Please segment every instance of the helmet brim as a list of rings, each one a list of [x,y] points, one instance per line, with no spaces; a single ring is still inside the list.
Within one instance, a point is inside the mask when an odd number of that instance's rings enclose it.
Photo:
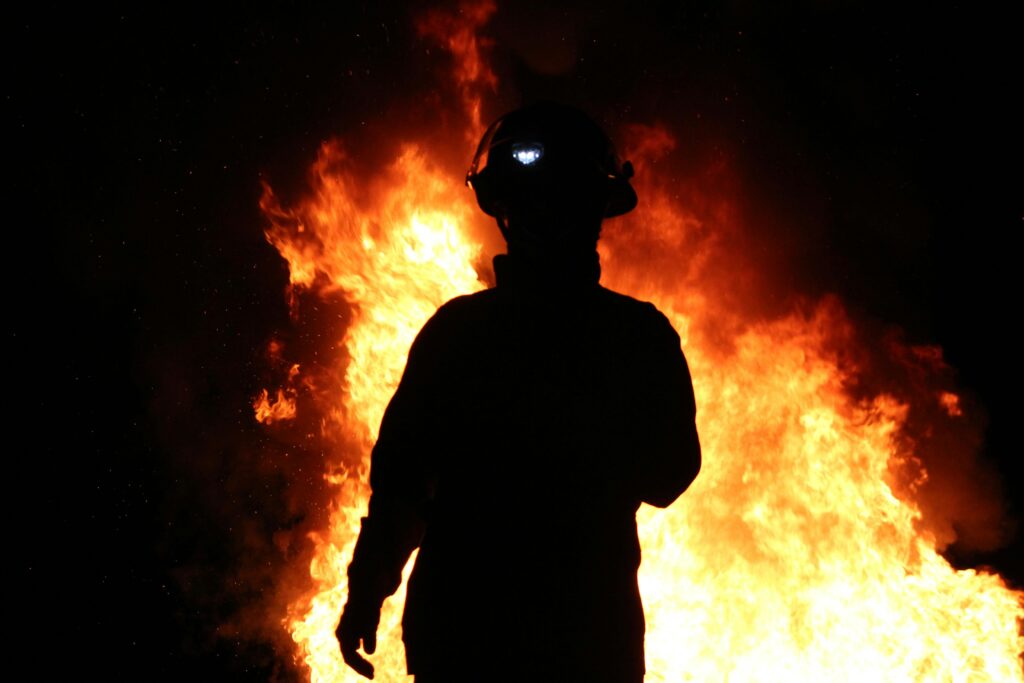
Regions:
[[[610,195],[608,204],[604,214],[606,218],[617,216],[627,213],[632,210],[637,206],[638,200],[637,194],[630,183],[626,180],[615,180]]]

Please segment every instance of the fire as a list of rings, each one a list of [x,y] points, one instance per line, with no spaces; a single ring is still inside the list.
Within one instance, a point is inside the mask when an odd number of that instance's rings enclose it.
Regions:
[[[285,395],[285,389],[278,389],[276,400],[271,401],[268,390],[263,389],[254,404],[256,419],[260,422],[268,425],[278,421],[293,419],[296,414],[296,405],[293,399]]]
[[[460,7],[458,16],[442,11],[427,12],[420,20],[418,26],[419,35],[434,38],[454,56],[453,78],[460,92],[463,108],[468,115],[469,123],[465,131],[465,139],[474,147],[485,130],[481,117],[482,104],[480,89],[494,89],[497,85],[497,79],[484,58],[482,49],[491,43],[479,35],[478,31],[489,19],[496,9],[495,2],[484,0],[480,2],[466,2]]]
[[[857,401],[846,388],[861,370],[842,350],[858,343],[840,303],[831,298],[773,321],[748,322],[723,312],[716,287],[700,282],[701,265],[722,257],[706,234],[710,223],[735,221],[726,206],[693,208],[643,173],[643,164],[672,148],[672,132],[663,128],[635,129],[629,152],[637,166],[641,208],[623,220],[607,223],[601,245],[604,286],[656,303],[680,332],[694,380],[705,466],[693,486],[668,511],[642,507],[638,520],[644,552],[640,580],[647,618],[648,681],[720,681],[861,680],[882,681],[1022,681],[1024,600],[995,573],[953,569],[940,554],[912,494],[928,475],[899,436],[910,406],[890,394]],[[290,265],[291,289],[343,295],[352,306],[352,318],[336,341],[347,350],[337,386],[317,394],[326,433],[344,435],[324,474],[335,488],[329,524],[315,536],[309,591],[295,600],[282,620],[312,681],[362,681],[342,663],[334,632],[346,592],[345,573],[366,506],[368,458],[384,408],[398,383],[413,336],[442,302],[487,286],[477,265],[487,261],[472,228],[480,214],[458,171],[432,163],[430,141],[403,144],[393,162],[365,178],[356,174],[341,142],[326,143],[313,167],[311,194],[295,207],[283,208],[268,186],[261,205],[272,224],[266,234]],[[497,82],[481,56],[477,32],[494,7],[484,3],[457,17],[433,14],[424,19],[420,34],[441,41],[455,57],[454,80],[460,93],[465,140],[480,133],[480,93]],[[374,662],[378,681],[407,680],[399,626],[404,590],[385,604]],[[272,403],[266,389],[254,404],[257,418],[267,423],[295,416],[297,365]],[[962,413],[956,393],[932,392],[952,420]],[[665,264],[689,263],[684,276]]]
[[[349,472],[342,461],[342,473],[328,475],[339,489],[329,528],[315,539],[317,550],[310,572],[317,587],[313,600],[292,606],[301,613],[289,618],[291,633],[304,650],[304,658],[315,680],[342,680],[355,675],[343,665],[334,632],[346,592],[345,574],[368,496],[366,462],[385,408],[400,378],[406,354],[416,333],[441,303],[459,294],[484,288],[472,263],[479,258],[480,246],[467,239],[459,227],[466,224],[475,209],[461,184],[433,167],[421,146],[408,145],[372,188],[363,187],[350,176],[335,174],[332,169],[344,168],[345,154],[337,144],[326,144],[315,166],[316,199],[302,210],[290,213],[281,210],[269,188],[263,202],[268,214],[288,221],[276,224],[267,235],[275,244],[283,240],[282,253],[296,259],[292,280],[294,286],[310,286],[316,277],[324,292],[341,289],[357,309],[344,338],[349,360],[335,404],[324,409],[332,421],[330,429],[345,430],[349,439],[358,443],[364,462],[358,472]],[[391,600],[382,616],[381,645],[375,658],[381,671],[404,673],[404,655],[398,635],[402,601]],[[365,190],[373,196],[370,212],[361,210]]]
[[[267,425],[282,421],[291,420],[297,415],[296,392],[294,386],[286,389],[282,388],[277,389],[276,399],[271,400],[268,389],[261,390],[253,405],[257,421]],[[268,349],[270,357],[275,357],[280,353],[281,345],[277,340],[272,340]],[[288,379],[293,382],[299,373],[299,365],[294,363],[289,371]]]
[[[939,400],[941,404],[951,416],[958,416],[962,415],[962,411],[959,398],[955,393],[949,392],[940,392],[939,396]]]

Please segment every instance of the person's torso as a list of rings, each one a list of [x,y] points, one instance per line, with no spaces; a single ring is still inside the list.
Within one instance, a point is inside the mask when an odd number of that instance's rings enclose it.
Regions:
[[[496,289],[460,298],[452,308],[445,351],[445,383],[438,400],[439,423],[431,457],[438,471],[438,486],[409,590],[403,631],[411,666],[442,647],[452,631],[487,662],[529,647],[541,659],[598,663],[606,656],[631,668],[642,667],[643,615],[635,576],[641,558],[634,517],[639,504],[622,486],[618,468],[630,456],[629,425],[622,423],[629,403],[639,390],[630,365],[642,361],[645,318],[638,301],[597,287],[586,297],[545,306]]]

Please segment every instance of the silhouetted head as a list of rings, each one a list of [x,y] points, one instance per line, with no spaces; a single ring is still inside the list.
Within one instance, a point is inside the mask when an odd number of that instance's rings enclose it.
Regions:
[[[541,101],[506,114],[491,124],[481,141],[466,178],[467,184],[474,188],[481,210],[496,218],[511,252],[553,253],[595,249],[603,218],[627,213],[636,206],[637,197],[629,182],[633,172],[632,165],[619,158],[610,139],[592,119],[576,108],[549,101]]]

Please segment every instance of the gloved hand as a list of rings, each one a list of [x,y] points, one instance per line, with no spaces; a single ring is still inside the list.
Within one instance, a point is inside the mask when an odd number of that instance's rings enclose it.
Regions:
[[[347,665],[366,678],[374,679],[374,666],[357,652],[361,643],[365,654],[374,654],[376,647],[376,634],[379,624],[381,607],[380,603],[358,599],[354,600],[350,595],[343,610],[336,632],[343,658]]]

